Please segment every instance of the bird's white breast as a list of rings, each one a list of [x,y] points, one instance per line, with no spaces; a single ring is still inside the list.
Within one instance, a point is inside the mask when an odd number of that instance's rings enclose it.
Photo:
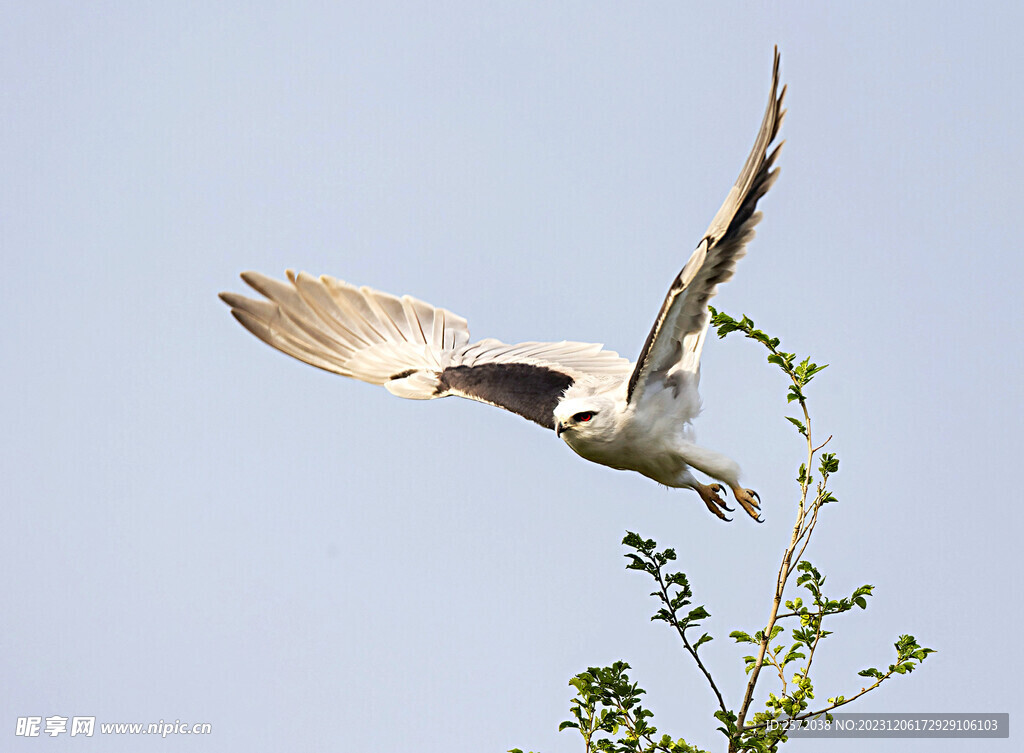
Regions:
[[[699,413],[700,403],[694,379],[684,379],[678,388],[658,386],[646,390],[642,398],[635,404],[620,403],[614,420],[597,431],[579,431],[567,432],[562,436],[572,449],[587,460],[621,470],[634,470],[667,485],[672,485],[679,473],[687,467],[680,454],[681,444],[692,438],[691,420]]]

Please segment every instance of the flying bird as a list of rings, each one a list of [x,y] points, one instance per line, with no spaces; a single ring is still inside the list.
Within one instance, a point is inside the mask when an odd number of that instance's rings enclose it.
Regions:
[[[710,323],[708,304],[720,284],[730,279],[762,216],[756,205],[777,179],[776,161],[781,143],[768,153],[783,122],[785,87],[779,92],[779,55],[776,47],[769,100],[756,140],[739,176],[692,255],[675,278],[634,364],[597,344],[574,342],[507,344],[491,338],[471,342],[466,319],[406,295],[399,297],[325,276],[287,271],[287,282],[246,271],[240,277],[263,297],[257,300],[230,292],[219,295],[239,322],[255,336],[288,355],[322,369],[383,387],[400,398],[423,399],[460,396],[503,408],[547,428],[583,458],[615,469],[636,471],[668,487],[694,489],[711,512],[726,521],[725,485],[750,517],[760,521],[759,494],[739,485],[740,468],[731,458],[695,444],[691,423],[700,411],[699,385],[701,353]],[[702,483],[693,473],[694,469],[720,483]]]

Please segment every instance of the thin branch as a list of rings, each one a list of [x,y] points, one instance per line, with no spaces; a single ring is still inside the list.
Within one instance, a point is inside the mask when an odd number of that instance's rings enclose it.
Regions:
[[[829,713],[835,709],[850,703],[876,688],[884,681],[890,678],[896,672],[894,668],[881,677],[872,685],[866,688],[862,688],[860,692],[849,698],[845,698],[841,701],[830,705],[820,710],[811,712],[807,712],[798,716],[789,718],[783,721],[799,721]],[[775,720],[742,727],[742,732],[753,731],[765,727],[769,724],[778,722]]]
[[[819,603],[819,611],[817,615],[816,626],[816,633],[814,643],[810,648],[803,674],[804,679],[808,677],[817,646],[822,636],[822,623],[825,615],[828,614]]]
[[[817,523],[818,513],[821,507],[820,501],[821,497],[821,490],[812,507],[811,518],[801,536],[803,543],[798,554],[794,559],[797,564],[802,560],[803,554],[807,547],[814,529]],[[795,565],[791,564],[790,570],[787,576],[791,573]]]
[[[810,415],[805,401],[802,397],[799,401],[805,420],[807,451],[807,458],[801,483],[801,496],[799,502],[797,519],[794,526],[789,545],[785,551],[781,562],[774,595],[768,621],[763,633],[758,652],[737,718],[737,726],[742,729],[753,698],[754,692],[774,625],[776,623],[786,584],[793,569],[792,558],[798,544],[807,532],[802,529],[808,509],[806,505],[815,450],[812,438]],[[799,381],[789,368],[785,370],[799,390]],[[730,749],[734,750],[734,744],[730,742]]]
[[[699,668],[706,678],[718,701],[720,707],[723,712],[727,711],[723,697],[710,673],[701,660],[696,650],[690,643],[686,634],[686,630],[680,626],[671,605],[671,598],[668,592],[667,587],[662,577],[660,567],[655,570],[656,579],[660,590],[661,598],[669,608],[669,612],[672,618],[671,623],[681,638],[686,649],[693,658]]]
[[[786,618],[795,617],[800,617],[808,613],[794,612],[787,613],[776,615],[776,621]]]
[[[788,685],[784,673],[784,667],[778,663],[777,655],[770,651],[767,654],[767,659],[768,663],[775,667],[781,683],[781,691],[783,695],[787,695],[787,689]]]
[[[765,345],[770,352],[769,361],[781,367],[793,383],[789,391],[789,400],[797,400],[803,414],[804,423],[790,417],[806,440],[806,460],[799,479],[800,493],[796,517],[789,544],[784,551],[777,575],[774,594],[767,622],[761,634],[757,655],[752,664],[742,703],[736,717],[736,734],[730,738],[729,753],[736,753],[741,743],[741,733],[764,726],[745,727],[745,721],[750,710],[760,672],[766,662],[776,667],[782,682],[784,696],[786,687],[785,674],[776,653],[769,653],[769,645],[778,620],[790,617],[810,615],[815,622],[815,634],[804,670],[804,678],[808,676],[815,652],[823,633],[822,622],[825,615],[831,613],[820,602],[820,597],[816,597],[817,615],[806,612],[779,612],[789,579],[801,561],[817,524],[820,510],[828,496],[826,489],[829,473],[823,465],[814,497],[809,501],[815,457],[832,439],[831,435],[821,444],[815,445],[812,436],[812,425],[803,389],[814,375],[822,369],[806,359],[794,368],[795,354],[781,353],[777,348],[779,341],[754,328],[753,322],[745,317],[739,322],[725,315],[715,322],[720,337],[737,330]],[[712,309],[713,317],[719,318],[718,312]]]
[[[649,732],[637,733],[636,728],[637,720],[634,718],[629,709],[624,708],[621,702],[616,702],[617,709],[622,713],[623,722],[630,734],[634,739],[639,740],[642,736],[655,750],[667,750],[660,743],[652,738]]]

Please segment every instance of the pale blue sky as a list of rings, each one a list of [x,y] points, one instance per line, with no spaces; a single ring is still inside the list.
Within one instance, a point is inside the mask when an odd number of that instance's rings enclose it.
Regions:
[[[619,541],[627,528],[676,547],[718,639],[704,649],[731,705],[740,703],[743,651],[724,636],[763,624],[779,556],[791,526],[799,439],[783,419],[785,384],[751,343],[730,339],[705,348],[699,440],[736,458],[762,499],[767,523],[718,523],[693,494],[583,462],[551,434],[513,415],[462,400],[416,403],[315,370],[272,351],[238,328],[216,296],[249,268],[277,275],[290,266],[428,300],[465,316],[475,337],[593,340],[635,358],[666,289],[730,187],[752,142],[768,93],[772,45],[778,43],[789,93],[781,178],[766,199],[758,237],[715,305],[751,317],[793,349],[833,365],[809,389],[816,422],[842,460],[831,506],[808,553],[840,595],[865,582],[877,586],[870,609],[840,620],[819,655],[818,698],[857,690],[859,668],[889,664],[895,637],[907,631],[941,652],[851,711],[1011,711],[1022,666],[1007,637],[1019,621],[1021,335],[1019,223],[1024,127],[1020,4],[902,3],[283,3],[33,2],[3,11],[0,215],[3,425],[0,561],[5,608],[0,623],[0,749],[130,751],[427,751],[582,750],[577,738],[554,730],[568,714],[568,678],[590,665],[629,660],[662,729],[719,751],[712,697],[665,627],[649,623],[648,583],[624,569]],[[98,721],[210,721],[209,738],[23,740],[12,735],[17,716],[95,715]],[[962,742],[871,740],[871,750],[962,750]],[[865,741],[807,741],[787,750],[865,750]],[[1011,741],[976,741],[972,750],[1010,750]]]

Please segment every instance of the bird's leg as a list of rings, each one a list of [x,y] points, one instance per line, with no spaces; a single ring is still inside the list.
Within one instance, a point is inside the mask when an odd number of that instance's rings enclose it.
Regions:
[[[760,515],[760,502],[758,493],[751,489],[745,489],[737,485],[730,485],[733,493],[737,500],[750,517],[759,522],[764,522]]]
[[[761,523],[759,497],[755,491],[740,487],[738,483],[739,473],[739,466],[726,456],[687,441],[680,443],[680,454],[687,465],[729,486],[738,501],[748,515]],[[695,479],[693,486],[698,492],[712,511],[717,513],[709,503],[708,491],[703,491]],[[718,484],[713,484],[705,490],[720,491],[722,487]]]

